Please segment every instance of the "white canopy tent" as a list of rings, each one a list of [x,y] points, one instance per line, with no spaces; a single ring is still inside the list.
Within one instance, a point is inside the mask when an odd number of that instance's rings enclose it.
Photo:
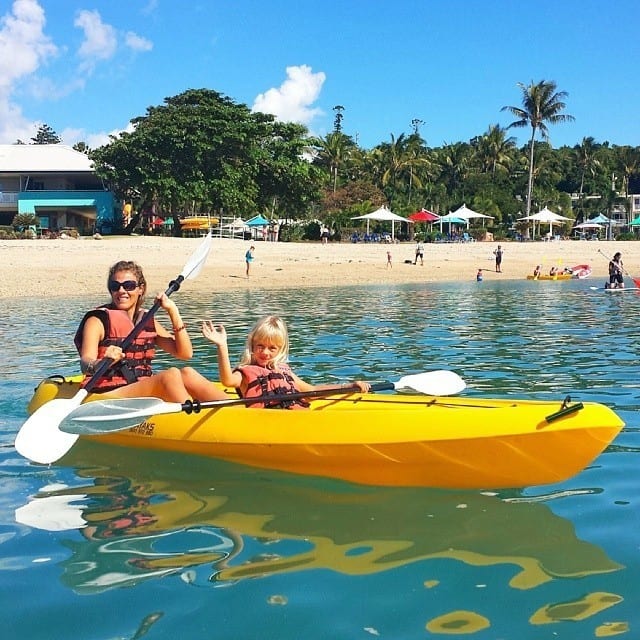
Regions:
[[[475,218],[479,218],[483,219],[483,224],[485,219],[493,219],[494,217],[489,215],[483,214],[475,211],[467,207],[464,203],[460,208],[453,212],[452,213],[453,216],[467,220],[467,228],[468,226],[468,220]]]
[[[395,222],[402,222],[413,223],[413,221],[398,215],[389,210],[386,206],[383,206],[378,209],[368,214],[351,218],[354,219],[363,219],[367,221],[367,234],[369,234],[369,226],[371,220],[382,221],[391,221],[392,225],[391,237],[393,241],[395,238]]]
[[[552,234],[554,224],[559,225],[566,221],[571,221],[572,219],[555,213],[546,207],[545,206],[542,210],[535,214],[518,219],[520,220],[533,222],[533,237],[535,237],[535,225],[536,221],[538,224],[547,223],[549,224],[549,234]]]

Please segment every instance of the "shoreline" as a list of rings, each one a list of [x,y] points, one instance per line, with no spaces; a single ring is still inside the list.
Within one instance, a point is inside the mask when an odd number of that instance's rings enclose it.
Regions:
[[[484,280],[523,280],[541,263],[543,275],[553,266],[561,269],[588,263],[593,270],[590,279],[603,284],[608,278],[608,259],[617,251],[621,252],[626,271],[633,276],[640,276],[640,241],[590,241],[425,243],[424,266],[413,264],[415,243],[385,244],[322,243],[318,242],[287,243],[214,238],[209,257],[198,277],[189,281],[189,290],[198,293],[227,290],[304,288],[342,286],[475,281],[477,270],[482,268]],[[116,236],[99,239],[15,240],[0,241],[0,298],[98,296],[105,294],[108,268],[119,259],[134,260],[142,266],[148,283],[148,295],[164,289],[181,271],[202,239],[146,236]],[[245,277],[244,254],[252,243],[255,247],[250,279]],[[502,273],[496,273],[493,253],[499,243],[503,250]],[[387,250],[392,252],[392,269],[387,266]],[[624,276],[628,286],[633,285],[629,276]]]

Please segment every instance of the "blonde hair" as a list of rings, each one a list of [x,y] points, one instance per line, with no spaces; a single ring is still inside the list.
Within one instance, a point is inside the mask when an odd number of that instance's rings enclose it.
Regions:
[[[280,347],[279,353],[273,359],[270,363],[274,368],[288,359],[289,347],[288,331],[285,322],[278,316],[269,315],[262,318],[257,321],[252,328],[247,337],[244,352],[239,365],[255,364],[252,353],[255,342],[263,342],[267,344],[274,344]]]

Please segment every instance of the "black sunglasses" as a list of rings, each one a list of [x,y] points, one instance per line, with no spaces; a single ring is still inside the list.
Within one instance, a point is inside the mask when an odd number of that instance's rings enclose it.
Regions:
[[[129,292],[134,290],[139,286],[137,281],[133,280],[128,280],[121,282],[114,280],[110,280],[108,283],[108,288],[111,293],[117,292],[122,287],[125,291]]]

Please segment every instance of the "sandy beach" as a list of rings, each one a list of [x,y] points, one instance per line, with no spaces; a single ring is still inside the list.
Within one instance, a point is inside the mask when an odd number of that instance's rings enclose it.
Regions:
[[[424,266],[413,264],[415,244],[291,243],[257,242],[249,279],[245,277],[244,254],[252,242],[215,237],[208,260],[199,276],[188,283],[189,292],[206,292],[239,289],[276,288],[443,282],[448,281],[475,281],[477,269],[483,269],[484,280],[522,280],[540,263],[544,274],[553,266],[561,268],[590,263],[593,270],[591,280],[602,286],[607,276],[608,260],[600,252],[609,257],[620,250],[627,271],[634,276],[640,276],[640,242],[557,241],[545,242],[488,242],[425,244]],[[108,268],[119,259],[133,259],[143,267],[151,292],[165,289],[169,281],[180,273],[201,239],[134,236],[120,237],[47,240],[22,240],[0,241],[0,298],[25,297],[98,296],[105,293]],[[501,273],[496,273],[493,252],[500,243],[504,253]],[[392,252],[392,268],[387,267],[387,250]]]

